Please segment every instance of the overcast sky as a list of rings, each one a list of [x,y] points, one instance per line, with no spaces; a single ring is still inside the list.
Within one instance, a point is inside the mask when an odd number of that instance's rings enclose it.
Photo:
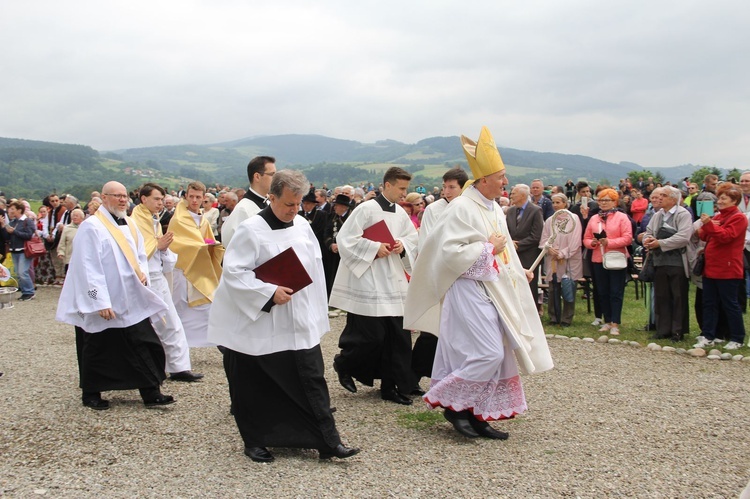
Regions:
[[[304,1],[193,0],[167,1],[27,1],[3,1],[0,11],[0,136],[85,144],[100,150],[189,143],[206,144],[259,135],[316,134],[365,142],[388,139],[411,143],[427,137],[464,134],[476,138],[482,125],[489,126],[499,146],[591,156],[613,162],[632,161],[651,168],[691,163],[729,168],[750,167],[750,5],[736,0],[622,1],[581,0],[529,1]]]

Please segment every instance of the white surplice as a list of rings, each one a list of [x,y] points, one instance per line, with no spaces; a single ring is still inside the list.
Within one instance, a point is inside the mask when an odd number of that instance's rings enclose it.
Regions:
[[[256,203],[251,200],[243,197],[237,204],[230,214],[223,223],[221,227],[221,241],[225,248],[228,248],[229,244],[235,233],[238,227],[241,223],[257,213],[261,210]]]
[[[233,234],[232,243],[225,254],[223,272],[219,286],[216,291],[208,327],[208,340],[247,355],[259,356],[282,351],[311,349],[320,343],[320,339],[329,329],[327,312],[325,279],[319,244],[308,222],[299,215],[294,218],[292,227],[273,230],[262,216],[254,216],[242,222]],[[268,313],[263,310],[275,293],[277,286],[257,279],[253,269],[292,247],[311,278],[313,283],[295,293],[287,304],[274,305]]]
[[[448,201],[444,198],[440,198],[427,206],[422,215],[421,224],[419,231],[419,237],[418,252],[421,252],[427,237],[427,236],[438,223],[443,213],[448,206]]]
[[[338,233],[337,242],[341,260],[333,286],[329,302],[330,306],[360,315],[374,317],[382,317],[389,316],[400,317],[404,315],[404,302],[408,285],[405,272],[411,272],[412,264],[415,258],[418,236],[415,227],[402,207],[396,204],[394,213],[384,211],[377,201],[373,199],[362,203],[352,212]],[[383,219],[394,239],[402,242],[406,254],[403,258],[394,253],[384,258],[375,258],[381,244],[363,237],[363,231]]]
[[[165,303],[152,289],[143,285],[110,232],[97,217],[92,216],[81,223],[73,244],[75,248],[58,304],[55,320],[80,327],[88,333],[96,333],[111,328],[122,328],[134,325],[147,318],[155,322],[161,319],[167,309]],[[136,228],[137,240],[133,240],[129,225],[117,226],[112,215],[101,205],[99,210],[122,232],[137,259],[141,272],[148,275],[148,264],[142,237]],[[109,308],[113,310],[116,317],[110,320],[101,318],[98,311]],[[128,220],[128,224],[136,224]]]
[[[148,260],[148,269],[151,289],[160,296],[168,308],[163,320],[153,321],[152,325],[164,348],[166,360],[165,369],[167,373],[177,373],[191,370],[191,364],[187,339],[182,323],[173,303],[171,288],[170,284],[165,274],[172,274],[178,256],[168,249],[161,251],[157,248]],[[158,233],[159,219],[154,219],[154,238]]]

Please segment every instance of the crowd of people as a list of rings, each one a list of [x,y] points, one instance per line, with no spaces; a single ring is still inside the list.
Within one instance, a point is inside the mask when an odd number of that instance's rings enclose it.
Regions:
[[[190,348],[217,346],[222,353],[232,411],[248,457],[260,463],[275,460],[268,447],[318,448],[321,459],[350,457],[360,451],[343,443],[336,430],[319,340],[329,329],[328,308],[348,312],[333,364],[340,386],[352,393],[379,380],[382,400],[407,406],[419,395],[432,407],[442,407],[445,417],[462,436],[504,440],[509,436],[488,423],[522,414],[527,405],[519,374],[542,372],[553,367],[543,328],[545,299],[548,325],[567,328],[573,323],[578,284],[586,280],[594,303],[594,327],[613,336],[633,324],[622,325],[624,290],[639,261],[653,286],[653,336],[680,342],[690,333],[689,281],[697,286],[694,310],[701,332],[694,346],[739,349],[746,340],[742,316],[747,301],[748,221],[750,214],[750,171],[743,174],[738,186],[708,174],[699,188],[685,179],[680,186],[657,185],[650,179],[593,188],[584,181],[549,187],[540,179],[511,187],[491,133],[484,127],[477,141],[461,137],[470,173],[457,166],[444,173],[442,190],[411,186],[412,175],[398,167],[389,168],[380,184],[316,188],[298,171],[276,169],[275,158],[261,155],[248,162],[248,189],[204,185],[197,181],[171,191],[150,182],[129,193],[119,182],[109,182],[82,205],[74,196],[49,195],[35,214],[25,200],[1,199],[0,234],[12,258],[23,302],[34,299],[37,284],[63,285],[56,318],[75,327],[82,405],[98,411],[110,408],[103,391],[138,389],[146,407],[172,404],[175,398],[160,392],[164,378],[194,383],[204,376],[191,370]],[[34,236],[45,242],[46,254],[29,258],[24,249]],[[431,379],[427,391],[419,383],[423,376]],[[10,274],[0,265],[0,279]],[[421,333],[412,346],[412,331]]]

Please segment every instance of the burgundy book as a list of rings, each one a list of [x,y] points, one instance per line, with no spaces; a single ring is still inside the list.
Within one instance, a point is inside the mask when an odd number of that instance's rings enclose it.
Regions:
[[[396,243],[384,220],[381,220],[364,230],[363,237],[372,241],[388,244],[390,249],[392,249]]]
[[[264,282],[293,289],[293,294],[311,284],[312,280],[302,264],[293,248],[291,247],[284,251],[254,269],[255,274],[258,279]]]

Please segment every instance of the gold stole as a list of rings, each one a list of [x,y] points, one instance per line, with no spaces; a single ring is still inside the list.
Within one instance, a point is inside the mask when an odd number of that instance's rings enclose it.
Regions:
[[[142,204],[138,204],[133,210],[131,217],[136,224],[143,236],[146,253],[148,260],[152,257],[157,248],[157,239],[163,235],[161,225],[160,223],[155,224],[159,227],[155,230],[154,218],[150,211]]]
[[[103,214],[101,210],[97,210],[95,215],[104,225],[112,236],[125,257],[132,267],[141,282],[144,282],[144,275],[140,268],[134,253],[125,236],[114,222]],[[126,217],[125,219],[131,232],[131,234],[136,245],[137,245],[137,231],[133,224]]]

